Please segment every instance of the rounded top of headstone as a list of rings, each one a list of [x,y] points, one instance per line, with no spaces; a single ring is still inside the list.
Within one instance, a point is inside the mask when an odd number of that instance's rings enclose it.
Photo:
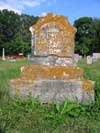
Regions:
[[[58,15],[51,13],[49,13],[45,16],[40,17],[40,18],[36,24],[32,26],[33,31],[34,30],[38,30],[42,27],[41,26],[46,24],[52,22],[56,23],[61,24],[65,27],[65,30],[70,31],[68,32],[74,33],[78,30],[70,24],[67,18],[68,17],[66,17],[62,15]]]
[[[34,52],[35,55],[43,56],[56,55],[60,57],[70,57],[72,58],[74,51],[74,37],[76,30],[77,32],[76,28],[71,25],[68,20],[65,16],[58,15],[50,13],[45,16],[41,17],[35,25],[31,26],[30,30],[32,34],[33,38],[32,38],[33,40]]]

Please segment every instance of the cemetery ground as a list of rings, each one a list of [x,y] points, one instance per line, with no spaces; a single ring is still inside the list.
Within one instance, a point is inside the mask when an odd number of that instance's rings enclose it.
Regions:
[[[89,131],[95,133],[100,132],[100,60],[90,65],[86,65],[86,60],[84,59],[81,60],[78,65],[83,68],[84,72],[84,77],[91,80],[95,81],[95,103],[91,103],[90,105],[83,105],[72,103],[68,102],[70,101],[65,101],[62,105],[56,104],[44,104],[40,103],[37,99],[32,99],[30,95],[27,99],[11,98],[9,95],[9,83],[10,79],[17,78],[20,74],[20,67],[28,64],[28,63],[27,59],[19,59],[14,62],[4,61],[0,60],[0,131],[3,132],[13,132],[17,131],[28,132],[36,132],[34,133],[43,132],[52,132],[57,133],[76,130],[78,129],[81,133],[81,129],[83,129],[85,133]]]

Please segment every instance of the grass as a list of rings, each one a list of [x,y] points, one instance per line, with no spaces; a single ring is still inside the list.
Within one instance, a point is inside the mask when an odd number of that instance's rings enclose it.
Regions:
[[[61,105],[57,104],[41,104],[37,99],[33,99],[29,96],[26,100],[24,99],[17,99],[19,98],[11,99],[9,96],[9,80],[13,78],[19,77],[20,73],[20,67],[28,64],[27,60],[25,59],[23,60],[18,60],[15,62],[4,61],[0,60],[0,126],[1,132],[6,132],[10,133],[15,132],[22,132],[22,133],[26,132],[32,133],[30,132],[39,133],[37,132],[47,133],[51,132],[55,133],[66,132],[70,132],[74,133],[75,130],[78,130],[78,132],[82,132],[83,131],[84,133],[88,132],[95,133],[100,132],[100,59],[98,62],[94,63],[91,65],[87,65],[85,59],[80,61],[78,65],[83,68],[84,72],[84,76],[86,79],[90,79],[94,81],[95,81],[95,91],[96,99],[95,103],[90,105],[86,105],[74,104],[67,101]]]

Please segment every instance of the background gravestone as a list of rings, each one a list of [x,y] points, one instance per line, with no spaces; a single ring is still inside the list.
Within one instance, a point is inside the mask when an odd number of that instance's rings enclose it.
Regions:
[[[74,54],[74,36],[77,30],[69,23],[66,17],[53,14],[48,14],[47,16],[43,17],[41,17],[39,21],[34,25],[30,27],[30,30],[32,34],[32,53],[30,59],[30,65],[26,66],[21,69],[21,76],[20,78],[11,80],[10,85],[11,83],[10,94],[12,95],[16,95],[22,97],[26,97],[30,94],[31,94],[33,98],[37,98],[42,101],[41,102],[45,103],[50,102],[62,102],[66,100],[67,99],[73,102],[78,102],[83,103],[90,102],[94,101],[94,92],[93,88],[94,82],[89,80],[84,80],[83,76],[83,72],[81,68],[77,67],[76,66],[76,62],[73,56]]]
[[[93,60],[92,56],[87,56],[87,64],[92,64]]]

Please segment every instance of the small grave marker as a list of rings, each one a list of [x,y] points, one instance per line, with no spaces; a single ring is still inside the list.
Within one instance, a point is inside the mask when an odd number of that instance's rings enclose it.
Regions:
[[[2,53],[2,60],[6,60],[5,55],[5,48],[3,48]]]
[[[87,56],[87,64],[92,64],[93,60],[92,56]]]

